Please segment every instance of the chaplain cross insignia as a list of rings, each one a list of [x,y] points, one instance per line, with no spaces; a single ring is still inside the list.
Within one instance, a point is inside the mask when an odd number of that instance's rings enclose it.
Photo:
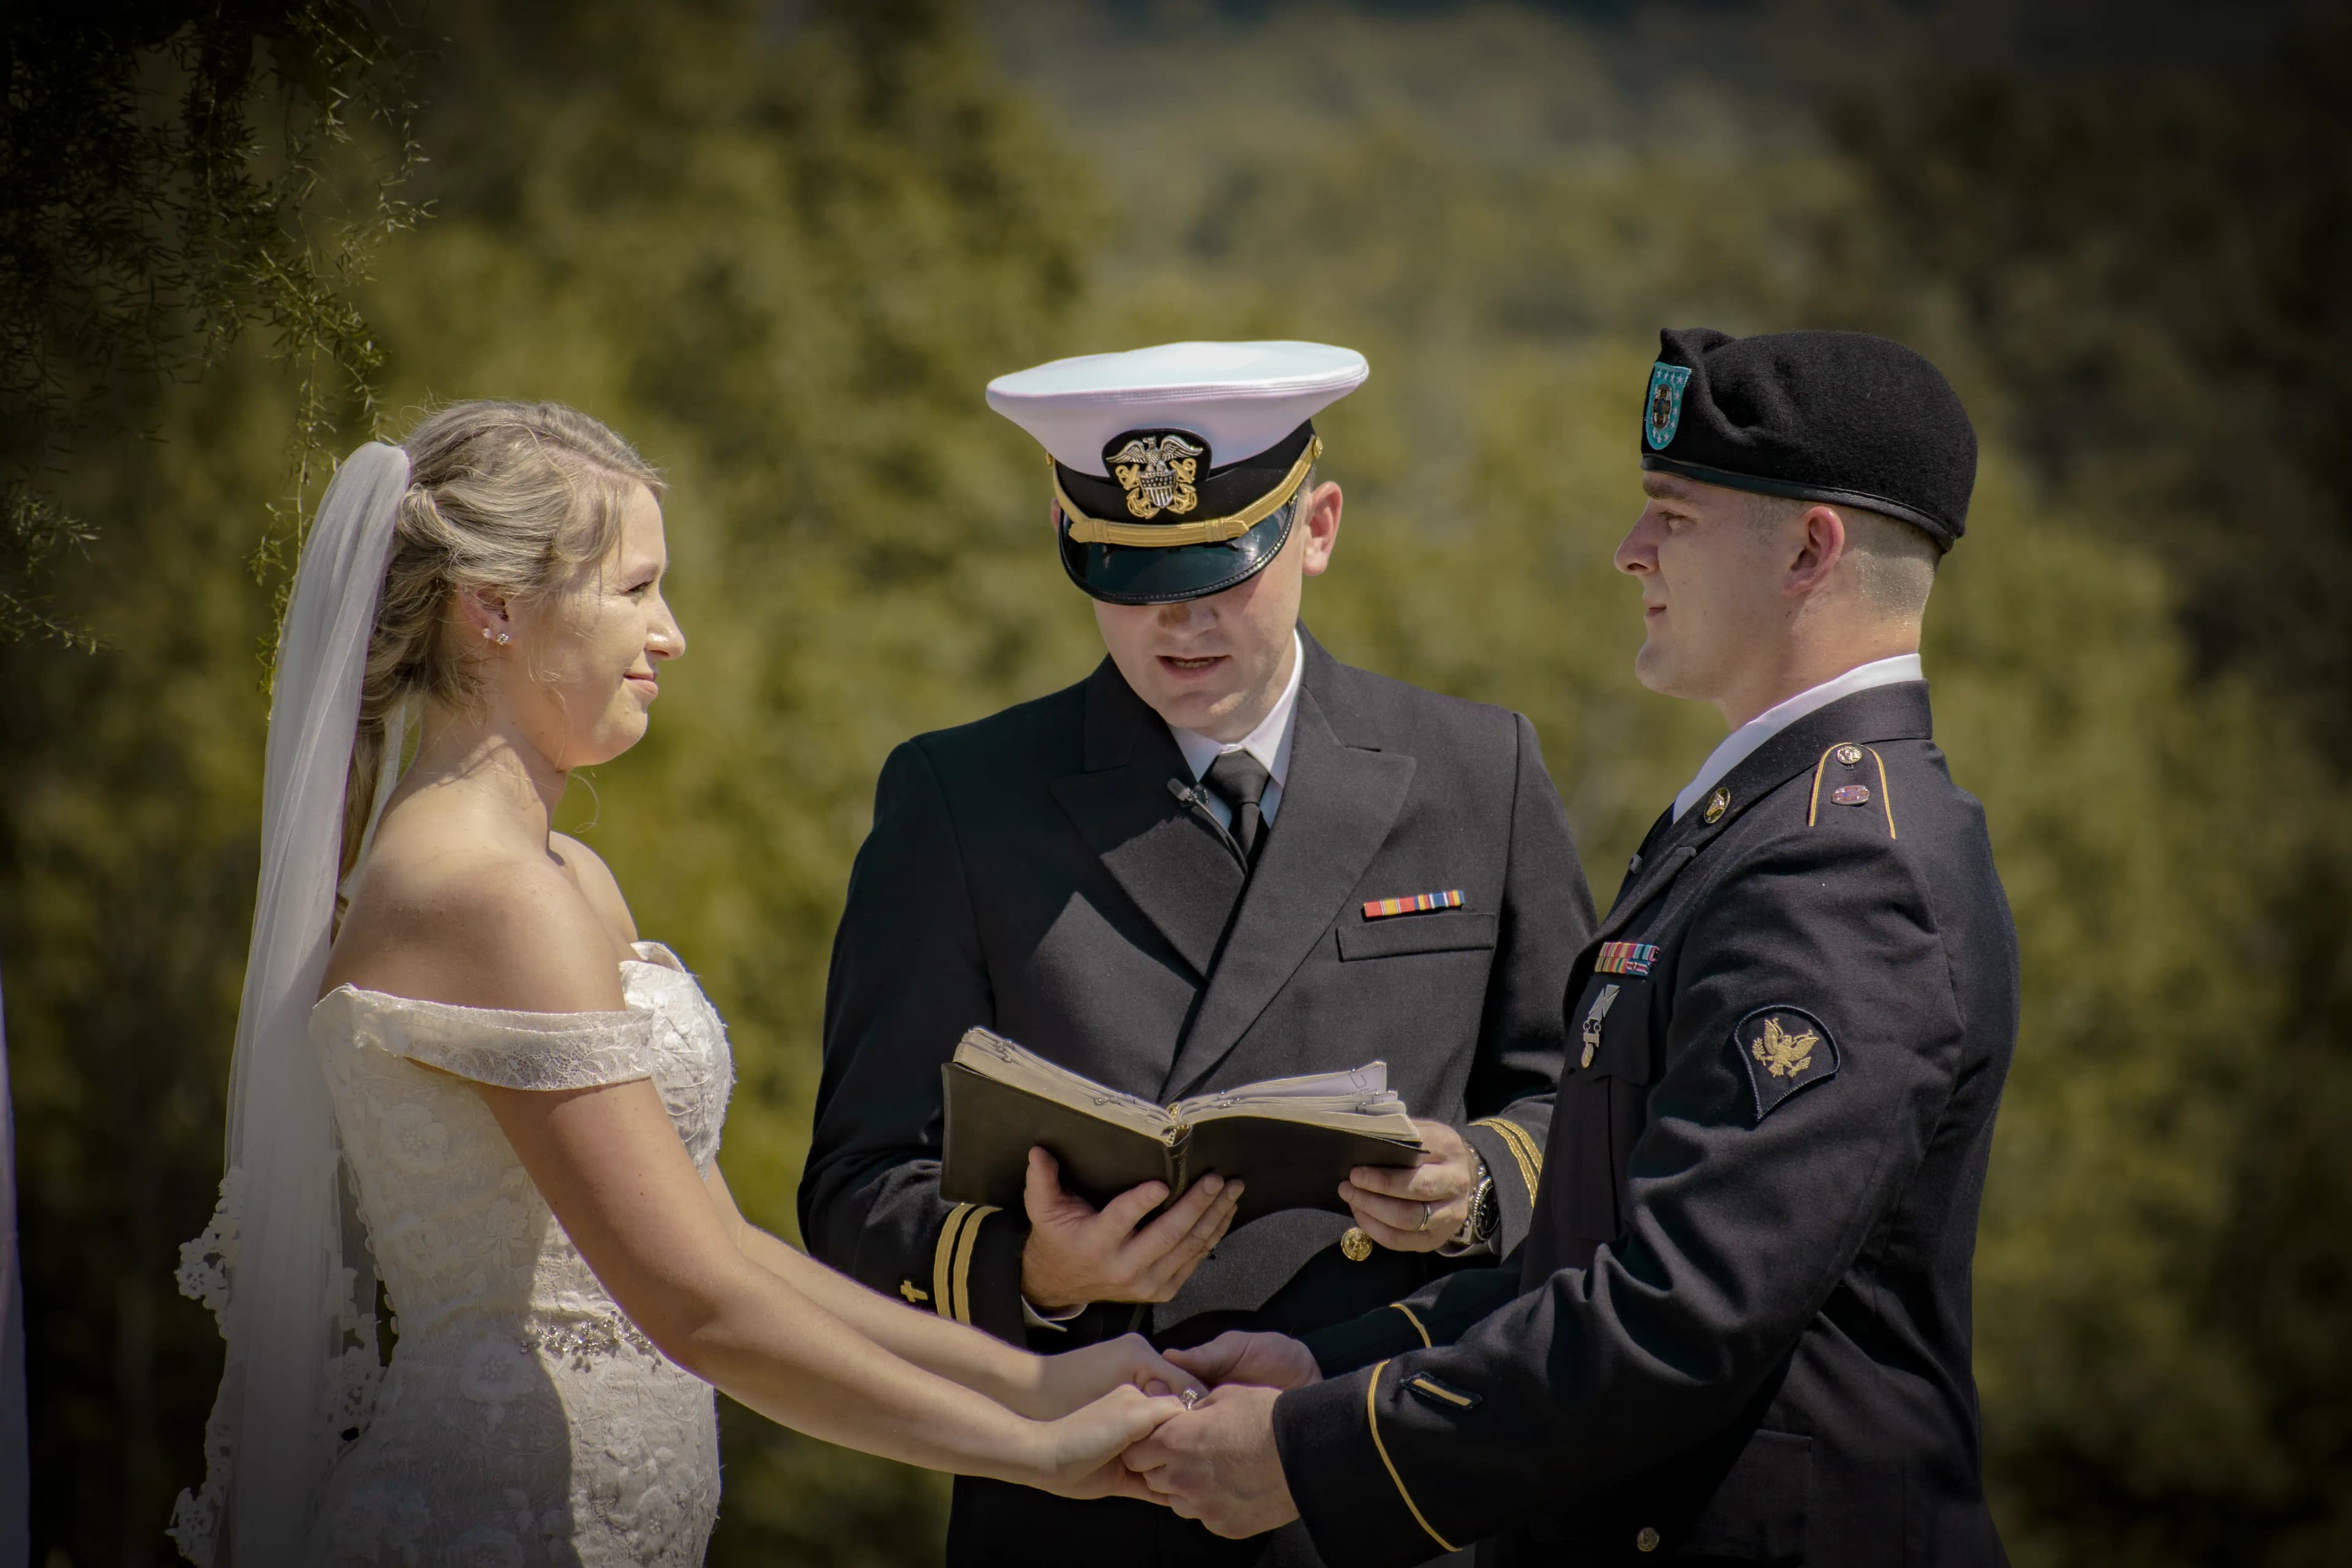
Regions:
[[[1164,510],[1180,515],[1192,510],[1199,501],[1194,481],[1208,448],[1177,432],[1138,435],[1107,460],[1125,492],[1128,510],[1138,518],[1150,519]]]
[[[1752,1056],[1775,1078],[1794,1077],[1811,1067],[1812,1048],[1819,1043],[1819,1035],[1810,1030],[1792,1037],[1784,1030],[1777,1018],[1767,1018],[1763,1031],[1750,1046]]]

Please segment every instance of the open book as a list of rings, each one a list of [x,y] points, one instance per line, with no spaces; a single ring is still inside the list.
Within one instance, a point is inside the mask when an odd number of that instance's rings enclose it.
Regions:
[[[1063,1186],[1097,1205],[1139,1184],[1158,1179],[1178,1196],[1198,1177],[1213,1172],[1247,1184],[1236,1223],[1288,1207],[1347,1211],[1336,1189],[1355,1166],[1408,1166],[1423,1148],[1402,1099],[1389,1090],[1381,1061],[1342,1072],[1263,1081],[1160,1106],[1091,1081],[983,1028],[968,1030],[943,1072],[946,1122],[941,1192],[950,1200],[984,1203],[1020,1212],[1029,1149],[1042,1144],[1059,1161]]]

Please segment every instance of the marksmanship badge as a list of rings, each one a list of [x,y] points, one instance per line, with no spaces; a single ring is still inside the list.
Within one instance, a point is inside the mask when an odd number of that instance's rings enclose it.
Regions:
[[[1138,433],[1115,453],[1106,453],[1107,465],[1124,490],[1127,508],[1137,518],[1150,519],[1164,510],[1180,515],[1192,510],[1199,501],[1195,481],[1209,447],[1183,432]]]
[[[1654,365],[1645,408],[1643,437],[1651,450],[1663,450],[1671,444],[1677,433],[1685,388],[1692,374],[1692,368],[1658,363]]]
[[[1833,1076],[1839,1066],[1838,1050],[1824,1024],[1802,1009],[1775,1005],[1750,1012],[1732,1031],[1732,1045],[1747,1072],[1754,1095],[1759,1121],[1799,1089]]]

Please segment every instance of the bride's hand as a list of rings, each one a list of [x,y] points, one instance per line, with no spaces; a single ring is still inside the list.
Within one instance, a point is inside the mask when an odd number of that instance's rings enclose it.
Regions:
[[[1121,1459],[1125,1451],[1187,1408],[1176,1396],[1148,1394],[1131,1384],[1123,1384],[1064,1417],[1037,1425],[1036,1473],[1021,1479],[1047,1491],[1075,1499],[1125,1497],[1150,1502],[1163,1502]]]
[[[1066,1352],[1034,1357],[1024,1386],[1006,1402],[1024,1414],[1041,1420],[1051,1420],[1069,1414],[1124,1384],[1153,1395],[1204,1394],[1207,1386],[1198,1378],[1159,1354],[1141,1335],[1132,1333]]]

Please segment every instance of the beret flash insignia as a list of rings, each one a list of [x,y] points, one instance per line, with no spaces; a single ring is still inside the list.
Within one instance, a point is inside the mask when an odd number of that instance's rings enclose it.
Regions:
[[[1654,363],[1646,399],[1643,433],[1646,443],[1652,450],[1663,450],[1672,443],[1679,427],[1685,389],[1693,373],[1691,367]]]
[[[1750,1082],[1756,1103],[1758,1121],[1799,1089],[1835,1075],[1839,1065],[1838,1050],[1826,1026],[1810,1013],[1792,1007],[1776,1005],[1757,1009],[1741,1019],[1732,1032],[1732,1043]]]

